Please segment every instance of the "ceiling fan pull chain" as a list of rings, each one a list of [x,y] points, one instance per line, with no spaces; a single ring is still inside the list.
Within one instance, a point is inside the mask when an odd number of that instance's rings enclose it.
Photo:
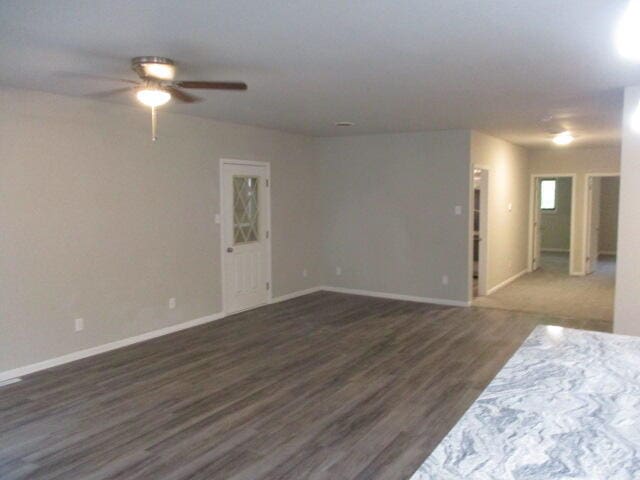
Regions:
[[[157,139],[157,116],[156,107],[151,107],[151,111],[152,129],[152,140],[154,143]]]

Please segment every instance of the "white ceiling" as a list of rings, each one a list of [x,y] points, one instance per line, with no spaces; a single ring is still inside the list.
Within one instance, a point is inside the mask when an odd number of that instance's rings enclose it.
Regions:
[[[3,0],[0,4],[0,84],[80,96],[120,85],[70,76],[69,73],[89,73],[136,79],[128,64],[130,57],[142,55],[168,56],[178,62],[178,79],[241,80],[249,84],[249,92],[201,92],[206,101],[195,105],[168,105],[167,110],[319,136],[461,128],[475,128],[526,146],[549,145],[549,130],[569,128],[575,131],[581,144],[615,143],[619,137],[623,86],[640,84],[640,65],[627,62],[617,56],[612,41],[614,27],[627,0],[227,0],[90,0]],[[333,125],[340,120],[354,121],[356,126],[341,129]],[[125,95],[107,101],[133,102]]]

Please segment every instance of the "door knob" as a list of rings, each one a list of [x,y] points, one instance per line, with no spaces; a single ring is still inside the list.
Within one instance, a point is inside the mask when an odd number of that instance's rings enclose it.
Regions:
[[[228,253],[231,253],[235,250],[231,247],[228,247],[227,250]]]

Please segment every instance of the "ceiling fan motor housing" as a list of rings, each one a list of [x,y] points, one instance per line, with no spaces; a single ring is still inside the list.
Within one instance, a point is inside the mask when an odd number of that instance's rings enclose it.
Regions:
[[[136,57],[131,60],[132,69],[143,79],[154,78],[165,80],[172,80],[174,75],[175,65],[174,61],[166,57],[150,56],[142,56],[140,57]],[[162,75],[158,75],[159,72]]]

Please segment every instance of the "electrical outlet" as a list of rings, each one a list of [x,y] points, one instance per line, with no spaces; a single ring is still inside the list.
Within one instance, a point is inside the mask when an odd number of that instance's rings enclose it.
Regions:
[[[342,274],[342,270],[341,267],[336,267],[336,275],[339,276]]]
[[[443,275],[442,278],[442,284],[444,285],[448,285],[449,283],[449,279],[448,275]]]
[[[462,206],[458,205],[456,207],[455,205],[454,212],[456,216],[462,215]]]
[[[302,274],[302,275],[304,278],[308,277],[308,273],[307,269],[303,269]]]
[[[78,318],[74,320],[75,326],[75,331],[78,332],[82,331],[84,328],[84,322],[83,318]]]
[[[169,309],[175,309],[176,307],[176,299],[174,298],[170,298],[169,301]]]

